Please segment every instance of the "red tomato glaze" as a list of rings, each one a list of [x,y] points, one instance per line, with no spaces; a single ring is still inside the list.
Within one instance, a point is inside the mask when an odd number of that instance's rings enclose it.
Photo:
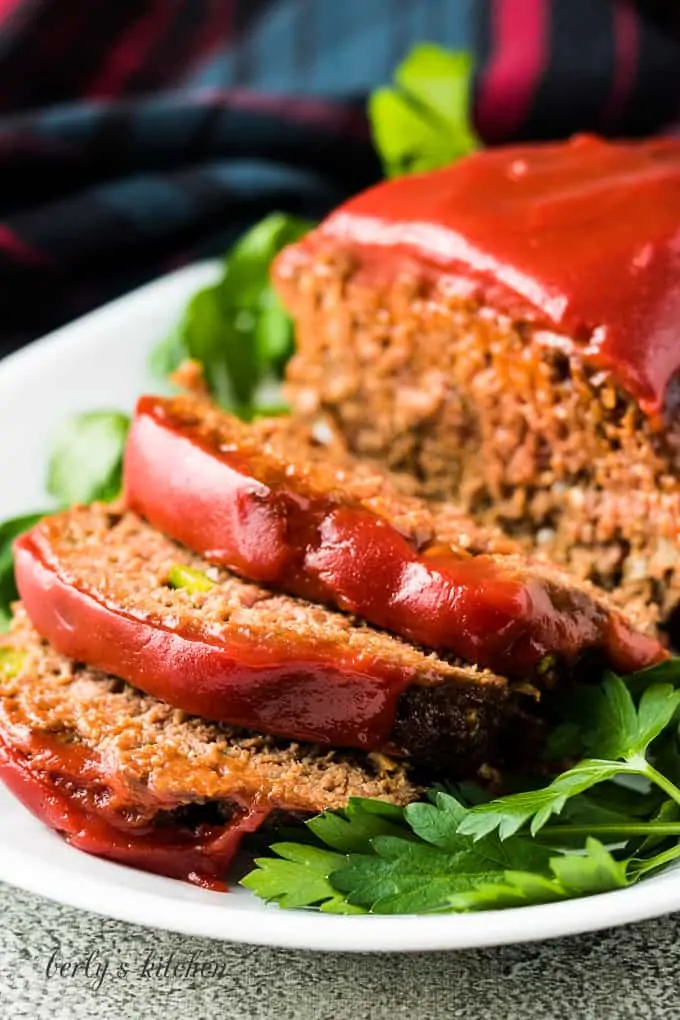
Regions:
[[[520,299],[539,323],[571,338],[582,357],[608,372],[637,399],[649,416],[659,415],[670,378],[680,367],[680,141],[669,139],[614,144],[592,136],[578,136],[565,143],[488,148],[439,171],[384,182],[345,203],[300,244],[309,251],[329,237],[344,242],[384,272],[407,256],[454,277],[463,277],[495,290],[500,283],[509,298]],[[280,259],[295,257],[295,246]]]
[[[250,578],[312,600],[335,605],[418,644],[452,653],[468,661],[512,677],[531,676],[547,654],[572,662],[587,648],[598,648],[613,668],[627,673],[664,657],[659,643],[634,631],[617,612],[609,612],[576,587],[546,582],[517,565],[508,566],[487,556],[422,555],[392,524],[362,506],[336,502],[331,496],[299,485],[275,459],[259,458],[236,448],[214,449],[197,431],[172,418],[171,403],[156,397],[141,398],[128,441],[125,463],[125,494],[128,505],[158,528],[199,553]]]
[[[355,653],[350,647],[323,649],[313,639],[287,643],[273,634],[266,646],[246,633],[230,642],[212,635],[171,628],[129,615],[119,607],[100,601],[91,593],[81,590],[60,574],[58,560],[36,532],[29,532],[15,543],[15,572],[22,601],[36,629],[63,655],[125,679],[134,686],[192,714],[294,739],[369,749],[388,747],[400,693],[416,680],[414,668]]]
[[[114,777],[107,778],[103,764],[97,755],[78,745],[67,745],[50,736],[31,734],[23,727],[15,745],[11,737],[0,738],[0,780],[30,811],[73,846],[83,851],[143,870],[183,880],[216,891],[226,891],[224,877],[244,835],[257,829],[265,819],[270,810],[244,807],[243,813],[224,825],[203,825],[194,831],[180,824],[155,827],[151,821],[143,824],[129,822],[130,812],[116,811],[116,785]],[[109,786],[112,792],[110,799],[101,796],[102,786]],[[140,791],[140,808],[148,807]],[[157,808],[174,806],[158,804]],[[130,807],[128,794],[125,807]]]

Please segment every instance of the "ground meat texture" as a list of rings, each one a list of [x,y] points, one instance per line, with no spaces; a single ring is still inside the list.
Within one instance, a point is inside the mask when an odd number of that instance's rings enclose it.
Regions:
[[[382,278],[366,271],[359,254],[327,241],[310,254],[303,248],[292,250],[278,262],[275,283],[296,323],[297,351],[288,370],[288,394],[299,417],[308,420],[326,419],[354,453],[385,462],[394,470],[412,474],[427,495],[454,499],[482,525],[499,526],[527,549],[568,566],[571,573],[608,588],[617,602],[642,619],[667,621],[680,598],[678,451],[680,447],[680,420],[674,386],[669,388],[663,422],[647,417],[632,398],[607,375],[581,363],[568,339],[535,327],[528,319],[495,311],[492,296],[458,293],[451,282],[404,258],[398,273]]]
[[[114,513],[106,505],[75,509],[46,520],[16,546],[17,579],[22,597],[35,626],[61,653],[116,675],[173,705],[195,714],[289,737],[408,755],[423,743],[410,725],[401,726],[399,743],[395,745],[394,726],[400,716],[402,692],[413,688],[410,698],[426,702],[440,686],[448,692],[450,729],[441,739],[447,755],[437,765],[456,774],[469,774],[495,755],[499,734],[520,700],[532,701],[538,694],[532,685],[513,685],[497,674],[429,653],[341,613],[268,590],[211,566],[159,533],[131,513]],[[213,587],[202,591],[171,587],[169,580],[177,565],[206,572]]]
[[[368,756],[284,741],[192,717],[134,689],[123,682],[62,657],[37,635],[19,606],[10,635],[0,643],[0,776],[23,802],[74,845],[101,856],[217,888],[244,832],[253,831],[275,811],[278,819],[307,816],[329,808],[341,808],[352,795],[374,798],[405,805],[423,792],[412,782],[404,766],[383,756]]]
[[[316,446],[290,440],[290,422],[270,422],[266,434],[196,398],[141,397],[127,443],[124,475],[126,504],[162,531],[214,562],[273,588],[348,611],[411,642],[456,656],[514,678],[533,678],[541,673],[548,655],[558,668],[569,668],[589,649],[597,649],[613,668],[626,673],[651,663],[660,650],[647,638],[632,631],[601,595],[557,570],[535,565],[509,550],[492,529],[482,529],[452,503],[435,504],[404,495],[390,478],[348,458],[320,460]]]
[[[453,502],[429,502],[417,496],[418,486],[411,475],[390,472],[374,462],[352,457],[337,432],[316,428],[295,417],[264,418],[248,424],[220,410],[210,400],[184,395],[171,398],[147,396],[139,400],[131,441],[126,452],[126,503],[133,510],[142,499],[136,469],[138,463],[158,476],[159,486],[165,476],[175,498],[182,498],[182,481],[173,479],[173,462],[154,464],[147,450],[160,431],[176,436],[174,451],[180,458],[183,445],[194,444],[216,459],[223,458],[252,479],[252,488],[269,486],[274,492],[284,487],[300,500],[313,501],[326,498],[339,505],[360,506],[387,521],[420,551],[434,544],[449,546],[463,554],[509,554],[518,551],[518,545],[498,528],[482,526]]]

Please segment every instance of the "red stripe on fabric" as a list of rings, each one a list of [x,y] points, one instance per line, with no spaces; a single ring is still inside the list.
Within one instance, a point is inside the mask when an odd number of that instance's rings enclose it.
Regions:
[[[23,0],[0,0],[0,21],[4,21],[13,14],[17,7],[18,7],[22,4]]]
[[[632,4],[626,0],[617,0],[613,9],[614,56],[614,66],[611,90],[602,112],[602,123],[604,127],[611,128],[615,126],[624,111],[634,85],[638,67],[639,37],[638,15]]]
[[[491,16],[491,29],[494,42],[490,60],[478,86],[474,112],[476,125],[482,136],[488,142],[504,141],[516,134],[529,112],[536,89],[549,58],[549,12],[546,0],[495,0]]]
[[[17,235],[5,224],[0,224],[0,250],[10,254],[14,259],[23,263],[28,263],[34,265],[43,265],[50,261],[46,255],[30,246]]]
[[[128,77],[144,63],[144,58],[153,44],[159,40],[163,31],[174,18],[176,14],[176,5],[166,0],[163,2],[156,2],[145,17],[141,18],[130,30],[122,36],[106,61],[98,77],[93,80],[88,89],[88,95],[93,98],[111,96],[122,92]]]

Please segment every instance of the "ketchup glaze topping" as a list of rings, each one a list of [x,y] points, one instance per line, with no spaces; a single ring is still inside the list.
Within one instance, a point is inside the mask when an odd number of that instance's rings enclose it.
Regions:
[[[407,255],[427,266],[498,291],[498,286],[539,325],[566,335],[585,361],[607,372],[636,399],[651,418],[660,413],[669,379],[680,367],[680,140],[667,139],[612,143],[583,134],[563,143],[526,145],[483,150],[441,170],[384,182],[345,203],[302,244],[311,247],[329,237],[342,240],[386,269]]]
[[[535,676],[548,654],[564,665],[573,665],[587,649],[597,650],[616,670],[629,673],[663,657],[663,649],[653,638],[638,632],[618,613],[560,575],[545,577],[524,560],[479,555],[466,557],[436,545],[423,552],[390,521],[324,483],[315,486],[313,472],[300,475],[299,463],[279,459],[244,442],[223,443],[201,424],[200,408],[193,420],[186,399],[140,398],[127,443],[124,472],[126,505],[161,531],[208,559],[246,577],[314,602],[335,606],[420,646],[445,651],[511,678]],[[392,676],[390,712],[394,715],[398,694],[409,684]],[[25,602],[23,555],[28,538],[19,550],[17,573]],[[356,672],[357,663],[345,663],[345,674]],[[360,706],[353,704],[352,714],[356,722]],[[304,669],[301,646],[298,670]],[[116,674],[115,663],[106,667]]]

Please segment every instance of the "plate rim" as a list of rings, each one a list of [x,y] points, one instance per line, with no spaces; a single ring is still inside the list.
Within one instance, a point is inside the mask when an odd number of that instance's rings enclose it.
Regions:
[[[307,910],[284,910],[270,904],[254,910],[229,907],[229,894],[200,891],[207,901],[183,903],[163,895],[162,886],[172,880],[153,875],[144,876],[152,888],[141,890],[107,885],[105,877],[110,868],[123,873],[128,867],[97,858],[93,860],[105,873],[100,876],[66,874],[67,882],[54,881],[63,872],[59,865],[37,870],[29,857],[0,846],[0,881],[70,907],[133,924],[234,943],[313,951],[365,953],[443,951],[482,948],[538,941],[587,933],[662,916],[680,909],[680,871],[674,883],[661,875],[633,887],[555,903],[462,914],[342,916]],[[63,847],[69,856],[83,853],[70,847]],[[62,842],[55,833],[48,833],[53,840]],[[116,895],[101,896],[107,888]],[[44,827],[36,818],[32,823]]]

